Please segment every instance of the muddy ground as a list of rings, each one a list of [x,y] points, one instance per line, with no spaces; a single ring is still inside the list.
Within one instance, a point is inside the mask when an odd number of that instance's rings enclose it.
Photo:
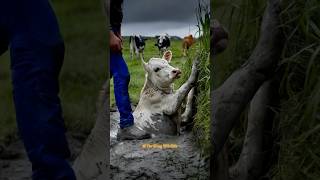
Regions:
[[[119,113],[111,109],[110,128],[110,143],[111,147],[110,154],[110,161],[111,179],[121,180],[122,179],[138,179],[142,180],[147,179],[159,180],[176,179],[195,179],[200,180],[208,179],[209,174],[208,165],[208,158],[203,156],[196,143],[196,141],[191,130],[183,130],[181,136],[159,136],[144,140],[134,141],[126,141],[120,142],[116,140],[116,135],[119,127],[118,126]],[[0,148],[0,180],[31,180],[31,165],[27,158],[25,150],[21,141],[12,142],[7,148]],[[70,162],[72,163],[80,153],[87,135],[83,134],[68,133],[67,136],[71,152]],[[143,144],[176,144],[178,148],[142,148]]]
[[[22,141],[18,140],[16,142],[12,142],[9,146],[5,147],[1,146],[0,149],[0,180],[32,180],[31,177],[31,165],[27,157]],[[68,133],[67,136],[71,152],[71,156],[70,160],[71,164],[79,154],[87,136],[86,134]]]
[[[110,120],[110,143],[111,147],[110,152],[110,161],[111,179],[120,180],[124,179],[129,180],[169,180],[171,179],[182,180],[186,179],[191,180],[205,180],[209,178],[209,159],[202,154],[196,142],[197,142],[193,134],[191,129],[183,129],[183,130],[180,136],[167,136],[163,135],[155,136],[150,139],[140,140],[122,141],[120,142],[116,140],[116,135],[119,128],[117,121],[120,115],[116,112],[112,112]],[[144,145],[151,145],[156,147],[144,147]],[[165,147],[169,144],[171,147]],[[170,145],[177,145],[173,147]]]

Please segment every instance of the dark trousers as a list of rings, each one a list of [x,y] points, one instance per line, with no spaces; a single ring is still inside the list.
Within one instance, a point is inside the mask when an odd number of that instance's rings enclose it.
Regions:
[[[128,91],[128,87],[130,80],[130,76],[127,65],[121,53],[112,53],[111,51],[110,56],[110,67],[111,77],[113,77],[114,85],[114,91],[116,103],[117,106],[120,114],[120,128],[123,128],[131,126],[134,124],[134,118],[133,118],[131,106],[130,99]]]
[[[56,18],[48,0],[0,0],[0,55],[10,48],[13,89],[17,123],[19,129],[19,133],[24,143],[29,158],[32,164],[33,176],[33,180],[74,180],[76,179],[73,171],[66,159],[71,155],[68,146],[65,135],[65,131],[60,100],[58,96],[59,90],[59,85],[58,78],[63,61],[64,55],[64,46],[63,41],[60,35],[58,24]]]

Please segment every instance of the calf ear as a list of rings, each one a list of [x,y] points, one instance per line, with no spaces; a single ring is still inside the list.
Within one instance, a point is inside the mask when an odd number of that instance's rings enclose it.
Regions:
[[[169,49],[168,51],[165,51],[163,55],[162,59],[164,59],[168,61],[170,64],[172,57],[172,53]]]
[[[143,67],[145,71],[145,72],[149,72],[149,68],[148,64],[143,62]]]

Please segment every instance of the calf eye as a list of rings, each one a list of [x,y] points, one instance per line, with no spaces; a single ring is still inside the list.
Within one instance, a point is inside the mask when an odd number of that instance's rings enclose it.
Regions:
[[[157,72],[161,69],[158,67],[153,70],[156,72]]]

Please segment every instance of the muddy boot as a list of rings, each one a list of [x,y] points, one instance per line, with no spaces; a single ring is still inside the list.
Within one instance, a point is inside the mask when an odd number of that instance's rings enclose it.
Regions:
[[[136,125],[132,125],[132,126],[126,128],[120,129],[119,130],[117,135],[117,139],[120,140],[139,140],[151,138],[151,135],[145,131],[140,128],[135,126]]]

